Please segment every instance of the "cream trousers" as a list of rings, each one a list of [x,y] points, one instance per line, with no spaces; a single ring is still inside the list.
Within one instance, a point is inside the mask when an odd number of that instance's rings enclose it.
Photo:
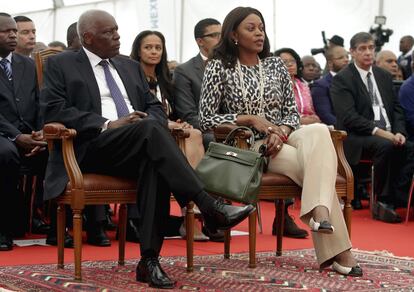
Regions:
[[[307,226],[312,215],[311,211],[318,206],[323,206],[327,207],[329,211],[330,223],[334,226],[335,230],[333,234],[322,234],[311,231],[318,264],[324,266],[323,264],[342,252],[351,248],[351,244],[335,189],[335,185],[337,173],[337,156],[330,135],[328,128],[323,124],[306,125],[292,132],[287,141],[276,156],[269,159],[268,171],[285,175],[289,177],[302,187],[301,205],[300,218]],[[259,145],[264,141],[257,141],[255,147]]]

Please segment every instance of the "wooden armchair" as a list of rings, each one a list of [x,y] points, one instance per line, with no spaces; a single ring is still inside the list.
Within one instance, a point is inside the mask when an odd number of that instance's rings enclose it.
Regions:
[[[34,56],[36,68],[38,87],[41,88],[43,83],[43,65],[44,65],[47,58],[58,53],[62,52],[62,50],[54,48],[48,48],[41,51],[35,53]]]
[[[73,212],[74,255],[75,261],[75,280],[81,280],[82,225],[82,211],[86,205],[95,205],[116,203],[120,204],[119,217],[119,256],[118,261],[119,265],[124,265],[126,229],[126,203],[136,203],[137,191],[137,184],[136,180],[104,175],[89,173],[82,173],[76,160],[73,145],[73,141],[76,136],[76,131],[73,129],[67,129],[64,125],[57,123],[49,123],[44,126],[44,136],[48,143],[49,150],[52,149],[55,143],[61,143],[65,167],[69,178],[69,181],[63,194],[56,198],[56,202],[58,205],[57,228],[58,254],[58,268],[64,268],[64,258],[65,206],[68,205],[72,208]],[[186,220],[187,244],[187,270],[192,272],[193,262],[193,233],[194,217],[193,204],[191,201],[187,206]],[[172,131],[176,139],[186,137],[185,131],[180,129],[176,129]]]
[[[258,198],[260,200],[276,200],[277,204],[276,210],[278,214],[277,219],[277,240],[276,255],[280,256],[282,252],[283,226],[284,218],[284,200],[290,198],[301,196],[301,187],[299,186],[288,177],[280,174],[269,173],[265,173],[262,178],[262,183]],[[338,161],[338,171],[336,183],[336,190],[338,197],[343,199],[344,203],[344,208],[343,212],[349,236],[351,235],[351,219],[352,213],[351,201],[354,196],[354,192],[353,173],[345,157],[343,149],[343,141],[347,135],[344,131],[331,130],[331,137],[336,150]],[[254,268],[256,265],[256,259],[255,255],[256,249],[256,222],[257,212],[253,212],[249,218],[249,267]],[[223,141],[227,135],[235,126],[229,124],[225,124],[216,128],[215,135],[217,141]],[[250,137],[250,133],[246,131],[241,131],[237,137],[239,147],[246,149],[248,148],[246,140]],[[230,250],[230,231],[227,231],[225,239],[225,250],[224,252],[225,258],[229,258]]]

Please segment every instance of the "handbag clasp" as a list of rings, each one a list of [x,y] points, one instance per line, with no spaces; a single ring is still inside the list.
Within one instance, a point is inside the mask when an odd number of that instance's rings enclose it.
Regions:
[[[230,151],[229,151],[225,153],[225,155],[230,156],[237,157],[237,153]]]

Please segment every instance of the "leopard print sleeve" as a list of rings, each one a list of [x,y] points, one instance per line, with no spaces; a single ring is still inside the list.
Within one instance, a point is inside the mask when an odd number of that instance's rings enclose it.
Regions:
[[[202,131],[210,130],[223,123],[230,123],[235,124],[237,113],[232,113],[228,111],[224,111],[220,108],[223,106],[224,102],[226,82],[226,72],[220,60],[212,60],[209,61],[205,70],[201,90],[199,106],[200,123],[200,127]]]

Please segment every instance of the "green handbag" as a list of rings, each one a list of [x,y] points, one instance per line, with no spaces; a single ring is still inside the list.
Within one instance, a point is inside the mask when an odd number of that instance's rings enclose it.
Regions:
[[[251,132],[250,145],[254,145],[254,135],[250,128],[246,127],[237,127],[228,134],[224,143],[210,142],[207,152],[197,167],[196,172],[204,184],[206,191],[232,201],[250,204],[256,202],[261,183],[262,174],[265,163],[265,147],[261,147],[260,153],[255,151],[241,149],[228,144],[234,143],[234,137],[239,130],[247,130]]]

